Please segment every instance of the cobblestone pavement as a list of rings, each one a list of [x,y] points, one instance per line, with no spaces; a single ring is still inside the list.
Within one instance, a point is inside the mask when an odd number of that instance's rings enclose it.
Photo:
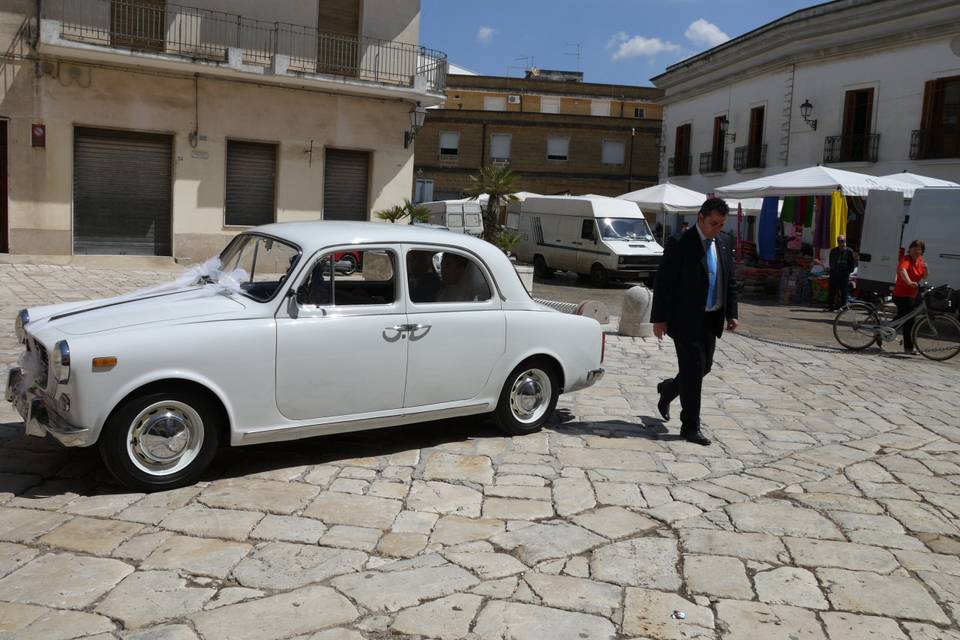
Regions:
[[[94,450],[65,450],[25,436],[7,405],[0,417],[0,505],[0,638],[271,639],[351,640],[394,637],[552,639],[960,640],[960,369],[939,364],[783,348],[730,335],[718,345],[717,367],[705,384],[704,421],[716,444],[705,449],[676,439],[677,424],[657,420],[652,383],[675,369],[671,346],[609,336],[605,379],[593,389],[563,397],[554,426],[529,437],[504,438],[485,420],[468,419],[224,451],[207,479],[193,487],[150,495],[127,492],[111,483]],[[106,294],[169,279],[171,275],[0,265],[0,307],[11,324],[14,311],[25,304]],[[9,363],[18,351],[10,330],[3,329],[0,350]]]

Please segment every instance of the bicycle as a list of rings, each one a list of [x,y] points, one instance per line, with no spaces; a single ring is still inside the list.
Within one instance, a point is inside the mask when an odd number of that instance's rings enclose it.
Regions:
[[[898,331],[911,319],[915,320],[912,332],[915,348],[926,358],[937,361],[947,360],[960,353],[960,323],[950,312],[952,292],[947,284],[932,288],[921,285],[920,303],[908,314],[898,319],[880,320],[881,307],[883,303],[854,302],[842,309],[836,316],[833,323],[833,335],[840,345],[850,350],[861,351],[876,343],[882,346],[882,341],[894,341]]]

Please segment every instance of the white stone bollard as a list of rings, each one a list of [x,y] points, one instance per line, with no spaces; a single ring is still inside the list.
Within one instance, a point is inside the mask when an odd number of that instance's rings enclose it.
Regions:
[[[625,293],[619,325],[619,335],[638,337],[653,337],[653,326],[650,322],[653,295],[651,290],[640,284],[631,288]]]

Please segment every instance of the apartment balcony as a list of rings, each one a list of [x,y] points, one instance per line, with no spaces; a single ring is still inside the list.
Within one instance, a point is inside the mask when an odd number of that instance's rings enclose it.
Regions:
[[[310,87],[360,95],[387,96],[418,100],[427,107],[443,103],[448,67],[446,54],[409,43],[320,31],[313,27],[252,19],[241,15],[149,0],[48,0],[44,2],[39,47],[42,54],[80,60],[239,78],[256,78],[259,82]]]
[[[667,167],[668,177],[677,176],[687,176],[691,175],[691,155],[676,157],[669,157]]]
[[[824,156],[823,160],[824,164],[853,162],[872,163],[877,163],[879,142],[879,134],[848,134],[837,136],[830,136],[825,139]]]
[[[700,154],[700,174],[721,173],[727,172],[727,162],[728,152],[725,151],[719,154],[708,152]]]
[[[767,145],[752,145],[737,147],[734,154],[734,171],[741,171],[745,169],[760,168],[766,167],[766,159]]]
[[[944,127],[916,130],[912,131],[910,154],[911,160],[945,159],[960,158],[960,127]]]

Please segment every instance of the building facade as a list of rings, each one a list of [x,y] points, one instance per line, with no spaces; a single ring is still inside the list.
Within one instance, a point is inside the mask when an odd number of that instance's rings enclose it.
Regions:
[[[593,194],[614,196],[656,183],[661,111],[658,88],[582,83],[582,74],[546,71],[521,78],[464,75],[450,75],[446,104],[441,108],[427,110],[426,124],[417,137],[416,152],[417,200],[460,198],[470,183],[470,177],[487,165],[509,165],[519,176],[514,184],[518,190],[546,194]]]
[[[664,141],[659,178],[702,192],[748,179],[821,164],[874,175],[906,171],[951,180],[960,180],[960,5],[954,0],[919,0],[905,4],[896,0],[836,0],[793,13],[669,68],[651,81],[664,91]]]
[[[0,62],[0,135],[4,188],[0,226],[6,234],[1,251],[22,254],[146,254],[198,260],[217,254],[232,235],[250,226],[276,221],[312,219],[371,219],[371,212],[397,203],[409,194],[413,178],[413,150],[403,144],[415,104],[441,105],[446,75],[446,56],[419,46],[420,0],[318,0],[290,3],[213,0],[194,0],[192,8],[153,0],[13,0],[0,9],[0,35],[5,53]]]

